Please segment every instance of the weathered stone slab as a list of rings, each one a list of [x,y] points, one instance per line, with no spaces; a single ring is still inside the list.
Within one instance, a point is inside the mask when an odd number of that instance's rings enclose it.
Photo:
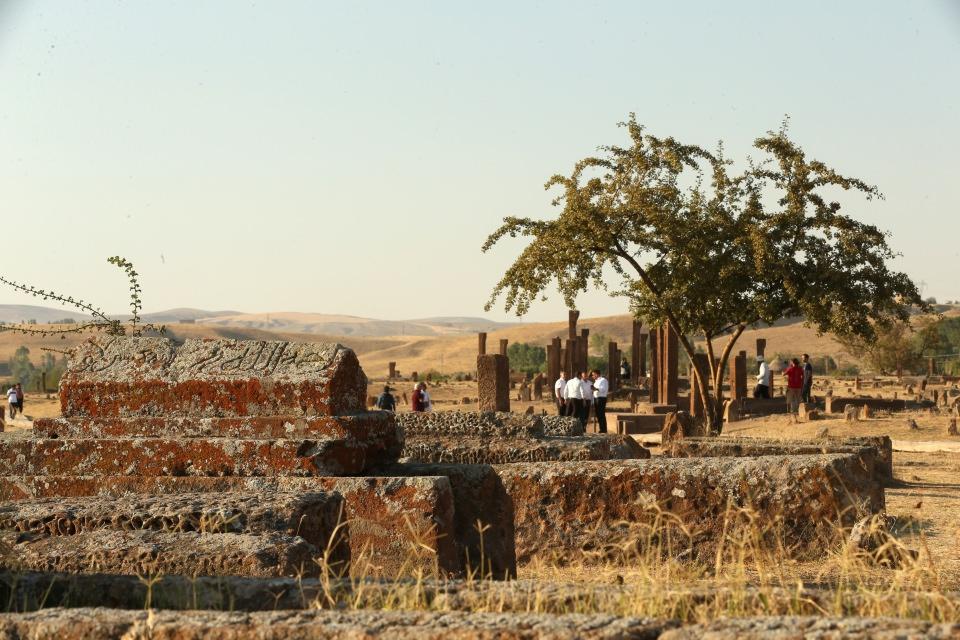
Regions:
[[[644,414],[622,413],[616,415],[617,433],[626,435],[631,434],[642,434],[659,433],[662,431],[666,418],[668,414]]]
[[[351,611],[201,612],[138,611],[92,608],[46,609],[37,612],[0,614],[0,638],[30,638],[34,640],[85,640],[89,638],[105,640],[205,640],[220,638],[234,640],[330,640],[342,638],[390,638],[396,640],[587,640],[631,638],[655,638],[663,631],[677,626],[675,622],[605,615],[580,615],[514,614],[408,611]]]
[[[29,534],[29,538],[53,536],[71,536],[86,532],[143,530],[172,532],[237,533],[253,534],[276,533],[300,537],[320,549],[329,547],[337,553],[336,560],[344,562],[349,561],[349,548],[342,532],[332,540],[342,519],[346,523],[344,498],[339,494],[330,492],[307,492],[303,493],[263,491],[255,492],[190,493],[167,495],[128,495],[116,497],[95,496],[80,498],[59,498],[0,503],[0,530]]]
[[[127,531],[91,531],[68,536],[21,536],[0,559],[0,567],[10,570],[51,571],[70,573],[100,572],[133,575],[236,575],[268,577],[305,575],[316,576],[321,574],[322,551],[302,538],[273,533],[255,535],[239,534],[131,530]]]
[[[204,475],[274,476],[339,475],[358,474],[373,466],[388,463],[396,459],[399,444],[395,437],[383,433],[383,439],[370,441],[293,439],[251,440],[224,438],[180,438],[54,439],[7,441],[0,442],[0,467],[9,475],[132,475],[155,476]]]
[[[751,507],[765,525],[788,544],[820,553],[824,539],[834,534],[837,523],[852,525],[859,512],[878,512],[884,507],[882,486],[866,472],[855,455],[830,454],[747,458],[708,458],[686,459],[657,458],[646,460],[501,464],[495,467],[514,503],[517,557],[522,563],[536,555],[572,556],[584,552],[619,548],[633,540],[642,539],[661,509],[675,514],[692,532],[692,552],[704,553],[723,531],[729,507]]]
[[[407,462],[461,464],[500,464],[518,462],[629,459],[650,457],[650,452],[628,436],[598,434],[578,437],[506,438],[451,437],[421,436],[407,437],[401,458]]]
[[[545,430],[544,423],[541,416],[489,411],[466,412],[446,411],[434,411],[432,412],[410,412],[397,414],[396,419],[405,436],[472,436],[495,437],[531,437],[542,436]]]
[[[584,428],[578,419],[572,416],[562,416],[546,415],[540,417],[544,426],[544,435],[553,436],[579,436],[584,435]]]
[[[935,406],[932,401],[910,402],[903,399],[856,397],[836,397],[827,395],[825,399],[825,413],[843,413],[847,407],[868,407],[873,410],[890,411],[894,412]]]
[[[867,472],[885,485],[893,480],[892,442],[888,436],[866,437],[852,438],[830,438],[814,441],[788,440],[740,437],[706,438],[687,438],[663,443],[662,454],[668,457],[751,457],[775,455],[804,455],[838,453],[857,455]]]
[[[307,416],[348,414],[363,411],[366,392],[366,378],[353,351],[337,344],[285,342],[281,341],[189,340],[179,347],[166,338],[114,338],[85,342],[73,356],[61,381],[60,394],[62,412],[65,417],[116,417],[155,416],[230,417],[256,415],[288,415]]]
[[[454,529],[453,493],[447,477],[238,477],[234,476],[216,477],[188,476],[173,477],[115,476],[1,476],[0,494],[6,501],[39,498],[94,496],[122,496],[128,494],[159,494],[243,492],[337,492],[345,499],[351,559],[371,575],[396,576],[399,572],[434,567],[434,561],[442,573],[458,574],[463,571],[463,546]],[[422,564],[409,564],[412,547],[432,549],[432,557],[425,557]]]
[[[380,446],[399,446],[401,436],[393,413],[374,411],[348,416],[305,417],[301,416],[254,416],[223,418],[170,417],[98,418],[38,418],[33,423],[34,436],[41,438],[133,438],[154,437],[167,438],[312,439],[328,441],[383,442]]]

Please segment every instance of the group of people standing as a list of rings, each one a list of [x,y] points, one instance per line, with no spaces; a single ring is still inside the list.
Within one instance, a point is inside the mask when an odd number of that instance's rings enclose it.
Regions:
[[[786,398],[789,413],[797,413],[800,402],[807,403],[811,401],[811,395],[813,379],[813,367],[808,354],[802,354],[802,361],[794,357],[789,363],[785,362],[783,373],[787,383]],[[757,357],[759,369],[757,377],[757,384],[754,390],[754,398],[771,398],[773,371],[762,355]]]
[[[598,424],[598,432],[607,433],[607,426],[605,413],[607,398],[609,391],[609,382],[598,369],[591,372],[581,371],[578,375],[567,379],[566,372],[561,372],[554,385],[554,394],[558,409],[560,415],[577,417],[585,429],[592,407]]]
[[[433,410],[432,400],[427,390],[427,386],[425,382],[418,382],[414,387],[411,397],[411,410],[414,412],[424,412]],[[396,412],[397,406],[396,398],[391,393],[393,389],[388,386],[384,386],[383,391],[378,397],[375,404],[376,408],[386,411]]]
[[[7,392],[9,416],[12,421],[15,418],[17,413],[23,414],[24,399],[24,395],[21,383],[16,383],[9,388]]]

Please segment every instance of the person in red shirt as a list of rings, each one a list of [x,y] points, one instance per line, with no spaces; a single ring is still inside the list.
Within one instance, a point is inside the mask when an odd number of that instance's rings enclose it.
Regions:
[[[789,413],[795,413],[799,410],[804,378],[804,372],[797,358],[793,358],[790,365],[785,372],[787,379],[787,384],[786,399]]]
[[[415,387],[411,397],[411,410],[414,412],[425,412],[425,400],[423,392],[423,387],[422,383],[418,383]]]

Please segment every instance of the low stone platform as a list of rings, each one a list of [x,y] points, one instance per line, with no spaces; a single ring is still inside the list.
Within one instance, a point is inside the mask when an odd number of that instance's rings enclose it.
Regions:
[[[819,440],[784,440],[768,438],[731,437],[711,438],[687,438],[671,441],[662,445],[662,455],[669,457],[751,457],[775,455],[802,455],[840,453],[858,456],[866,471],[885,485],[893,482],[893,449],[891,439],[887,436],[864,436],[852,438],[827,438]]]
[[[313,577],[321,574],[323,551],[300,537],[274,533],[252,534],[180,532],[146,530],[112,531],[97,530],[66,536],[20,537],[0,559],[0,567],[7,570],[52,571],[68,573],[100,572],[150,576],[154,575],[213,576],[233,575],[266,577],[303,575]],[[337,573],[347,570],[341,563],[332,569]]]
[[[479,438],[475,437],[413,436],[407,435],[400,460],[407,462],[424,463],[495,464],[528,462],[650,458],[650,452],[631,438],[617,435],[590,435],[578,437],[501,438],[497,437]]]
[[[114,497],[94,496],[82,498],[61,498],[0,503],[0,532],[16,532],[27,540],[42,537],[70,536],[98,531],[148,531],[252,534],[275,533],[301,537],[320,549],[331,547],[341,561],[349,560],[349,551],[344,534],[333,539],[339,525],[346,522],[345,502],[340,494],[329,492],[307,492],[303,493],[265,491],[254,493],[231,492],[160,495],[126,495]]]
[[[186,475],[219,476],[223,475],[262,476],[350,475],[362,473],[371,467],[393,461],[399,451],[399,441],[385,433],[386,438],[362,443],[345,440],[326,441],[303,439],[252,440],[227,438],[145,438],[8,440],[0,442],[0,467],[9,475],[100,475],[182,476]]]
[[[298,439],[351,442],[358,444],[383,442],[381,446],[398,447],[402,438],[393,413],[373,411],[347,416],[250,416],[225,418],[195,417],[152,417],[79,419],[63,418],[41,418],[34,421],[33,430],[35,438],[167,438]]]
[[[224,612],[202,611],[178,612],[156,610],[144,611],[98,608],[52,608],[34,612],[0,614],[0,639],[83,640],[94,637],[103,640],[205,640],[213,637],[234,640],[331,640],[335,638],[391,638],[401,640],[580,640],[718,640],[782,638],[812,640],[833,640],[840,638],[890,640],[943,640],[960,637],[960,624],[929,622],[909,619],[801,616],[781,616],[719,619],[708,623],[684,626],[673,620],[578,614],[482,613],[409,611],[320,611]]]
[[[61,379],[60,394],[62,413],[65,418],[145,417],[152,416],[226,417],[256,415],[339,415],[361,412],[365,409],[366,378],[353,351],[338,344],[271,341],[210,340],[189,339],[179,346],[166,338],[128,337],[84,342],[71,357],[71,365]]]
[[[352,562],[362,562],[369,575],[396,575],[400,572],[437,565],[441,572],[458,575],[466,571],[465,559],[471,552],[479,558],[479,549],[472,551],[471,540],[460,540],[454,527],[454,499],[450,481],[445,476],[406,477],[215,477],[185,476],[181,477],[95,476],[0,476],[0,493],[8,500],[25,500],[39,498],[72,498],[84,496],[124,496],[128,494],[159,494],[206,493],[215,499],[224,492],[334,492],[342,496],[346,506],[347,530]],[[413,556],[412,550],[432,549],[432,557],[422,559],[423,563],[406,566]],[[508,550],[513,561],[512,543]],[[486,518],[496,517],[494,510]],[[509,515],[512,528],[512,510]]]
[[[819,554],[824,540],[835,533],[837,524],[852,525],[860,513],[876,513],[884,508],[883,488],[854,455],[830,454],[737,458],[655,459],[645,460],[508,464],[495,467],[514,505],[517,559],[522,562],[533,558],[598,553],[605,559],[609,553],[641,543],[651,534],[650,527],[660,510],[673,513],[691,532],[690,548],[695,553],[707,552],[723,531],[729,508],[750,507],[759,514],[759,520],[787,544]]]

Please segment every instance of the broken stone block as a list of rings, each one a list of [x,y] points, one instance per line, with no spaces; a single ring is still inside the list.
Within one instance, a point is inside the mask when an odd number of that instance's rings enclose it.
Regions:
[[[698,420],[688,413],[684,412],[675,412],[667,415],[662,430],[661,441],[665,443],[675,440],[690,437],[702,437],[708,435],[705,424],[702,420]]]
[[[654,459],[644,460],[500,464],[495,467],[515,507],[517,561],[554,555],[561,557],[580,556],[585,550],[595,552],[622,552],[624,543],[646,540],[661,510],[672,513],[692,531],[688,551],[706,555],[723,530],[729,507],[749,507],[757,512],[757,520],[777,529],[776,534],[787,544],[816,553],[823,552],[825,539],[833,539],[838,524],[852,525],[858,513],[873,513],[883,509],[883,490],[874,477],[868,475],[857,456],[840,454],[741,458]]]
[[[529,417],[524,415],[507,412],[482,411],[474,412],[438,411],[436,412],[417,412],[401,413],[396,416],[397,423],[406,436],[455,436],[459,435],[485,437],[533,437],[545,435],[545,421],[539,416]]]
[[[347,475],[361,473],[372,466],[392,462],[399,452],[397,439],[386,433],[387,441],[375,439],[371,442],[306,440],[296,439],[261,440],[243,440],[226,438],[186,439],[149,438],[9,440],[0,442],[0,464],[9,475],[92,475],[99,476],[126,475],[159,476],[204,475],[272,476],[277,475]]]
[[[273,533],[255,535],[141,530],[84,532],[69,536],[51,536],[31,538],[24,533],[0,560],[0,566],[7,569],[72,573],[116,573],[130,575],[149,575],[172,574],[191,576],[237,575],[270,577],[277,576],[316,576],[321,574],[322,551],[302,538]]]
[[[78,348],[61,380],[60,397],[63,416],[96,418],[153,416],[232,417],[255,415],[286,415],[305,416],[349,414],[364,411],[367,380],[353,351],[337,344],[272,341],[207,340],[189,339],[179,347],[166,338],[123,338],[90,340]]]
[[[224,492],[336,492],[345,500],[351,560],[362,563],[368,575],[396,576],[400,571],[431,570],[436,565],[442,574],[460,575],[464,567],[461,545],[453,530],[453,494],[447,477],[239,477],[235,476],[213,477],[189,476],[172,477],[102,476],[0,476],[0,494],[11,500],[38,498],[94,496],[123,496],[127,494],[151,494],[208,493],[214,496]],[[411,548],[433,549],[420,563],[411,562]]]
[[[516,577],[516,561],[514,515],[514,505],[494,467],[485,465],[401,463],[390,465],[382,470],[384,474],[413,477],[426,476],[441,476],[447,478],[452,488],[455,506],[454,515],[455,538],[459,544],[468,567],[474,574],[499,579]]]

